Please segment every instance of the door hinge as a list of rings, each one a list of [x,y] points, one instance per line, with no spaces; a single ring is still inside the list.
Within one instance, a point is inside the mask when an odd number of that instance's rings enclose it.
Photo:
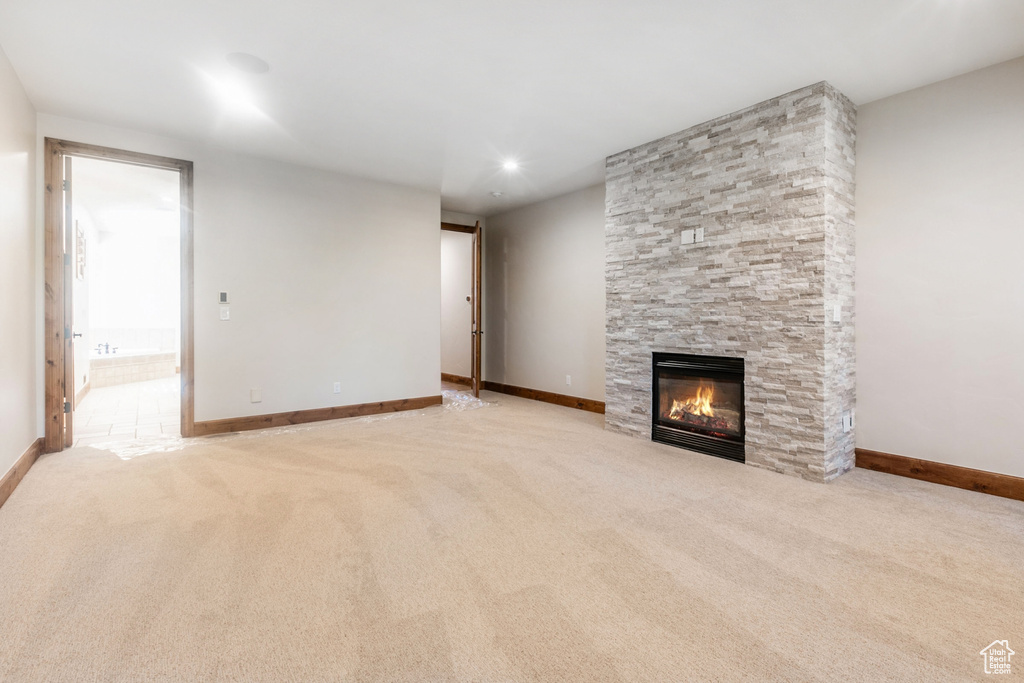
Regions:
[[[65,401],[64,404],[64,408],[63,413],[67,414],[71,413],[71,405],[70,401]]]
[[[68,180],[63,180],[62,185],[63,190],[66,191],[70,190],[70,181]]]

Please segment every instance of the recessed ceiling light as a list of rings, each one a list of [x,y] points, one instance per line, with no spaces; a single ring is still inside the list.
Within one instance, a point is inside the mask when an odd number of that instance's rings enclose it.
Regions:
[[[493,197],[498,198],[504,195],[501,191],[493,191],[489,194]]]
[[[237,52],[226,55],[226,59],[232,66],[241,71],[253,74],[263,74],[269,72],[270,68],[269,64],[260,58],[248,53]]]
[[[503,164],[503,168],[507,171],[515,171],[519,169],[519,163],[513,159],[508,159]]]

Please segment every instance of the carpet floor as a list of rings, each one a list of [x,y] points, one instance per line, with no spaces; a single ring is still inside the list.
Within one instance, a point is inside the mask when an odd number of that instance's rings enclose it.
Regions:
[[[0,681],[869,681],[956,681],[985,679],[980,651],[999,638],[1021,653],[1009,680],[1024,675],[1024,503],[858,469],[826,486],[603,431],[602,416],[486,392],[483,407],[464,400],[409,413],[183,441],[173,438],[77,448],[41,458],[0,511]]]

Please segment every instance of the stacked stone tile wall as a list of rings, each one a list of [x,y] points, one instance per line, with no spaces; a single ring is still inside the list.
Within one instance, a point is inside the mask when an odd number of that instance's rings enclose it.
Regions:
[[[853,190],[855,110],[851,102],[827,83],[819,83],[610,157],[606,165],[606,427],[649,440],[651,429],[651,358],[654,351],[731,356],[745,358],[746,459],[749,464],[827,482],[853,466],[853,431],[843,432],[842,413],[855,407],[853,314],[854,238]],[[704,242],[682,245],[682,233],[703,228]],[[841,321],[833,321],[834,306],[841,306]]]

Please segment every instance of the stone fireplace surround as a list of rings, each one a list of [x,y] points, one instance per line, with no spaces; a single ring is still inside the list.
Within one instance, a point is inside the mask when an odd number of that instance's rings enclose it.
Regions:
[[[818,481],[829,481],[854,466],[854,431],[843,432],[843,412],[855,409],[854,298],[854,185],[855,109],[850,100],[824,81],[609,157],[606,163],[606,428],[643,438],[651,438],[651,358],[656,351],[745,358],[746,463]],[[704,239],[687,245],[691,230]]]

